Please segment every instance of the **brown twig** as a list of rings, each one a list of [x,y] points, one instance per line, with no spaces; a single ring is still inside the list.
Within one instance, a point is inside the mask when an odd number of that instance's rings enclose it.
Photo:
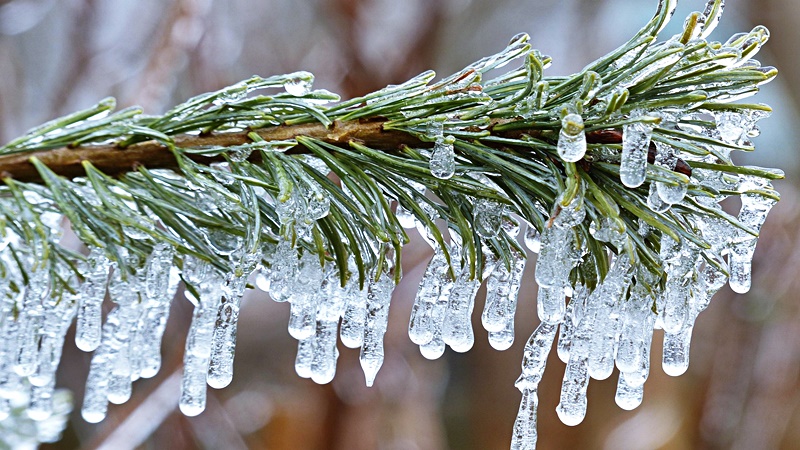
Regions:
[[[0,178],[10,178],[23,182],[41,182],[41,176],[29,159],[36,157],[56,174],[69,178],[86,175],[82,163],[87,161],[104,173],[114,176],[135,170],[140,166],[151,168],[177,168],[178,164],[174,155],[164,144],[154,141],[148,141],[122,148],[115,144],[85,146],[74,148],[64,147],[0,156]],[[318,123],[273,127],[254,131],[266,141],[290,140],[301,135],[343,147],[353,141],[360,142],[378,150],[395,151],[405,146],[420,148],[431,146],[410,134],[401,131],[384,129],[385,119],[370,119],[340,122],[336,121],[330,128]],[[174,138],[174,145],[179,148],[213,148],[237,146],[250,142],[247,131],[237,132],[214,133],[206,135],[181,135]],[[591,143],[620,143],[623,134],[617,130],[600,130],[587,134],[587,141]],[[537,130],[516,130],[496,133],[505,137],[518,137],[522,135],[541,137],[541,132]],[[189,154],[189,158],[203,165],[225,160],[222,156],[211,157],[199,154]],[[691,167],[680,159],[674,171],[691,176]],[[289,151],[293,153],[302,153],[308,151],[299,145]],[[655,149],[650,147],[648,159],[651,164],[654,160]],[[257,161],[261,154],[254,153],[251,159]],[[493,125],[501,123],[496,120]]]

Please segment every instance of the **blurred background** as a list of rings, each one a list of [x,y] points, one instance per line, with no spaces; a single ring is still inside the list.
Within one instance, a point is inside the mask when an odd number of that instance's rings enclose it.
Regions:
[[[652,15],[657,1],[589,0],[215,0],[0,0],[0,143],[41,122],[91,104],[108,95],[117,97],[119,107],[137,104],[156,114],[192,95],[219,88],[250,76],[309,70],[318,76],[315,85],[351,97],[406,79],[429,68],[444,76],[502,48],[516,32],[529,32],[534,46],[555,59],[549,75],[569,74],[626,41]],[[261,291],[247,293],[240,322],[234,382],[222,391],[210,389],[207,411],[192,419],[177,412],[183,347],[192,305],[179,295],[174,303],[164,341],[164,365],[156,378],[135,382],[132,400],[110,408],[108,417],[97,426],[82,421],[79,412],[90,355],[78,351],[68,336],[57,384],[74,392],[76,407],[62,441],[45,448],[242,449],[507,449],[521,394],[514,388],[526,339],[537,325],[532,263],[520,297],[514,347],[502,353],[492,349],[478,320],[484,297],[479,293],[475,317],[476,345],[467,355],[448,352],[438,361],[426,361],[407,337],[408,318],[417,285],[431,252],[416,239],[406,249],[403,280],[392,303],[385,362],[373,389],[365,388],[356,350],[342,348],[335,381],[321,387],[294,374],[295,341],[287,334],[288,305],[273,303]],[[555,413],[564,365],[552,354],[540,388],[539,449],[796,449],[800,439],[800,293],[797,177],[800,62],[795,50],[800,42],[800,3],[795,0],[728,0],[724,20],[711,39],[724,41],[732,34],[764,23],[772,32],[772,40],[756,58],[782,72],[755,100],[773,106],[774,116],[761,122],[756,154],[740,155],[739,162],[782,168],[788,176],[778,187],[783,196],[765,224],[755,258],[753,290],[747,295],[735,295],[726,287],[697,319],[688,374],[670,378],[660,370],[660,331],[653,342],[652,368],[641,407],[629,413],[614,405],[615,378],[590,384],[588,413],[581,426],[562,426]],[[706,0],[681,0],[676,18],[663,35],[677,33],[687,13],[702,8]]]

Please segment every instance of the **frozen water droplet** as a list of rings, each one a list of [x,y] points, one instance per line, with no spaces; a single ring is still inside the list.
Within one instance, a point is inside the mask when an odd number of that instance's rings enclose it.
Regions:
[[[301,72],[295,77],[291,78],[284,82],[284,88],[289,95],[300,97],[307,95],[310,91],[314,77],[309,73],[305,72]]]
[[[623,146],[620,164],[620,179],[625,186],[633,188],[640,186],[645,180],[647,164],[648,150],[653,128],[653,124],[638,122],[629,124],[623,126]]]
[[[437,137],[434,148],[430,157],[430,169],[433,176],[442,179],[449,179],[455,174],[455,156],[453,143],[454,139],[451,135],[446,138],[442,137]]]
[[[585,155],[586,149],[586,138],[583,130],[584,128],[582,116],[573,113],[567,115],[562,119],[557,146],[557,150],[561,158],[567,162],[575,162],[580,160]]]
[[[488,239],[497,236],[503,224],[503,220],[505,212],[505,206],[495,201],[484,199],[477,199],[474,204],[474,226],[479,235]]]

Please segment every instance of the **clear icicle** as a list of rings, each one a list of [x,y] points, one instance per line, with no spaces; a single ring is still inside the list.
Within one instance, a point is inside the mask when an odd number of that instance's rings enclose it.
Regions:
[[[536,389],[543,375],[548,357],[550,353],[558,326],[559,325],[542,322],[532,334],[526,344],[524,351],[522,363],[522,375],[516,385],[521,389]]]
[[[565,319],[560,325],[559,339],[557,346],[557,353],[562,362],[567,363],[569,359],[570,350],[574,333],[583,316],[585,306],[585,302],[589,293],[585,287],[578,285],[573,291],[573,296],[566,308]]]
[[[640,186],[645,180],[647,165],[648,150],[654,125],[640,122],[629,124],[623,126],[623,132],[622,153],[620,163],[620,179],[625,186],[633,188]]]
[[[367,289],[361,291],[358,286],[358,279],[357,275],[352,275],[348,282],[346,289],[346,306],[342,318],[340,331],[340,335],[342,342],[346,347],[353,348],[360,348],[363,342],[364,327],[367,311]]]
[[[443,137],[441,136],[436,138],[435,145],[430,157],[430,169],[433,176],[442,179],[449,179],[455,174],[455,156],[453,143],[455,139],[451,136]]]
[[[474,341],[474,335],[471,320],[475,297],[481,284],[479,280],[469,280],[469,270],[465,269],[452,287],[443,325],[442,340],[456,352],[465,352],[472,348]]]
[[[426,358],[432,360],[437,359],[442,356],[445,350],[445,343],[443,337],[443,329],[451,292],[455,284],[453,281],[447,281],[443,286],[434,304],[433,302],[430,318],[431,336],[429,341],[420,346],[420,352]]]
[[[662,201],[668,205],[680,203],[683,199],[688,189],[688,185],[684,184],[671,184],[660,181],[655,182],[657,194]],[[671,146],[658,142],[654,142],[656,149],[655,160],[655,164],[666,168],[673,171],[677,163],[677,159]],[[648,198],[648,207],[651,202]],[[654,211],[658,209],[651,206]],[[652,186],[651,188],[651,196],[652,194]]]
[[[588,337],[585,331],[580,331],[574,335],[569,358],[564,375],[559,403],[556,410],[561,422],[572,427],[582,422],[586,412],[587,402],[586,394],[589,381],[587,354]]]
[[[738,218],[743,224],[758,232],[761,228],[770,210],[777,201],[754,192],[748,191],[770,187],[768,181],[757,177],[744,175],[740,186],[742,206]],[[751,264],[757,241],[755,236],[746,235],[745,237],[732,245],[729,257],[730,278],[729,282],[731,289],[738,293],[744,293],[749,291],[751,283]]]
[[[394,286],[391,276],[387,274],[382,274],[379,280],[370,282],[367,300],[367,313],[364,331],[364,336],[360,356],[360,363],[365,375],[367,387],[371,387],[378,372],[383,363],[384,355],[383,337],[386,332],[390,302]]]
[[[22,295],[22,299],[17,320],[18,324],[16,339],[16,359],[13,370],[19,375],[25,377],[33,374],[36,368],[36,360],[41,337],[39,331],[42,327],[43,313],[42,301],[48,293],[45,274],[40,273],[33,273]]]
[[[623,253],[617,256],[612,267],[601,285],[592,293],[587,301],[587,309],[584,321],[578,327],[593,329],[589,342],[588,365],[588,372],[592,378],[602,380],[607,378],[611,375],[614,365],[614,347],[620,331],[620,322],[619,317],[622,298],[629,283],[630,277],[630,261],[627,255]]]
[[[311,379],[318,384],[328,384],[333,379],[336,369],[336,364],[339,354],[336,343],[338,321],[345,308],[345,289],[339,288],[339,272],[331,271],[323,283],[319,293],[324,297],[319,299],[318,304],[316,331],[314,338],[314,354],[311,366]]]
[[[533,333],[526,344],[522,364],[522,374],[516,382],[516,386],[522,393],[522,399],[514,427],[511,448],[531,450],[536,448],[537,434],[537,414],[538,400],[537,389],[545,369],[547,358],[551,350],[556,332],[557,325],[545,323],[541,323]]]
[[[184,358],[184,369],[179,406],[182,413],[188,416],[195,416],[199,414],[205,409],[206,401],[206,388],[209,362],[211,354],[214,326],[217,315],[222,294],[221,288],[223,281],[222,275],[207,263],[188,258],[184,262],[184,275],[189,283],[198,288],[199,298],[194,298],[187,290],[187,296],[195,305],[191,323],[187,337]],[[191,266],[187,268],[187,262],[192,262]]]
[[[694,326],[688,326],[675,333],[665,333],[664,338],[663,349],[662,368],[667,375],[674,376],[679,376],[687,371],[689,363],[689,354],[692,330]]]
[[[671,205],[663,200],[659,193],[658,188],[656,183],[650,183],[649,193],[647,199],[647,204],[650,209],[655,212],[660,213],[667,211]]]
[[[561,122],[561,127],[557,144],[557,150],[560,157],[567,162],[575,162],[580,160],[585,154],[587,146],[586,137],[583,131],[584,127],[583,119],[580,115],[572,113],[565,116]]]
[[[440,296],[445,285],[450,283],[448,272],[449,267],[442,248],[436,245],[433,256],[427,267],[419,286],[409,321],[409,336],[412,342],[418,345],[427,344],[433,337],[433,328],[432,315],[435,303]]]
[[[139,323],[137,337],[141,351],[140,355],[141,361],[139,375],[144,378],[149,378],[156,375],[161,365],[161,344],[171,304],[174,297],[180,281],[178,269],[172,265],[174,250],[170,247],[158,244],[146,264],[145,273],[145,283],[147,300],[146,311],[142,316]]]
[[[487,281],[487,296],[484,310],[482,316],[482,323],[489,333],[489,342],[495,349],[505,350],[513,343],[514,335],[514,319],[522,276],[526,263],[525,255],[514,253],[514,258],[511,264],[511,272],[506,267],[505,262],[499,260],[497,265]]]
[[[212,340],[212,349],[207,380],[209,386],[219,389],[231,384],[233,376],[233,367],[239,314],[241,299],[244,294],[247,278],[256,267],[261,254],[253,253],[241,254],[241,260],[236,263],[233,272],[228,275],[223,290],[222,303],[219,308]]]
[[[86,281],[80,286],[79,305],[76,324],[76,334],[75,341],[78,348],[87,352],[93,351],[100,345],[101,337],[101,309],[103,300],[105,296],[109,276],[110,262],[99,248],[94,248],[87,257],[84,275]]]

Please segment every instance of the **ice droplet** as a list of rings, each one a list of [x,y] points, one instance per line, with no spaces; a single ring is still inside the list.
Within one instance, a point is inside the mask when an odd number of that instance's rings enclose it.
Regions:
[[[622,153],[620,163],[620,179],[625,186],[633,188],[640,186],[645,180],[647,165],[648,150],[653,128],[653,124],[639,122],[623,125],[623,132]]]
[[[365,375],[367,387],[371,387],[379,370],[383,364],[384,354],[383,338],[387,328],[388,315],[391,297],[394,288],[394,284],[391,276],[387,274],[382,274],[378,281],[370,281],[367,299],[367,314],[364,329],[364,336],[360,356],[360,363]]]
[[[289,79],[284,82],[284,88],[288,94],[297,97],[301,97],[309,93],[313,82],[313,77],[310,73],[304,72],[299,72],[296,76]]]
[[[557,146],[557,150],[561,158],[567,162],[575,162],[580,160],[585,155],[587,143],[585,135],[583,131],[584,127],[583,120],[580,115],[572,113],[567,115],[562,119]]]
[[[497,236],[503,224],[503,220],[505,213],[505,206],[498,202],[486,199],[477,199],[474,204],[474,223],[475,229],[480,236],[489,239]]]
[[[451,136],[445,137],[436,137],[435,145],[430,157],[430,169],[433,176],[442,179],[449,179],[455,174],[455,156],[453,143],[455,139]]]

